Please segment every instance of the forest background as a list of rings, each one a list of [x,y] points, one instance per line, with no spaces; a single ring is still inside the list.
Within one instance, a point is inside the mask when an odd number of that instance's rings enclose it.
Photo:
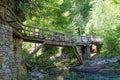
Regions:
[[[29,25],[35,27],[41,27],[45,28],[49,30],[52,30],[68,34],[81,35],[94,35],[103,38],[103,43],[101,51],[102,52],[98,55],[104,57],[113,57],[118,56],[119,58],[120,52],[120,9],[120,0],[31,0],[29,4],[27,3],[22,3],[22,1],[19,5],[20,9],[23,10],[25,15],[26,19],[24,22],[25,25]],[[58,53],[60,48],[56,46],[44,46],[40,52],[42,55],[37,56],[37,58],[39,61],[40,62],[36,64],[41,64],[45,66],[46,65],[42,63],[45,61],[48,61],[48,64],[53,64],[53,62],[47,60],[49,58],[57,53]],[[31,46],[32,48],[36,45],[32,43],[25,43],[23,46],[23,51],[25,56],[29,54],[31,50]],[[71,50],[71,48],[67,47],[68,48],[64,47],[62,49],[62,55],[65,56],[67,55],[72,57],[74,56]]]

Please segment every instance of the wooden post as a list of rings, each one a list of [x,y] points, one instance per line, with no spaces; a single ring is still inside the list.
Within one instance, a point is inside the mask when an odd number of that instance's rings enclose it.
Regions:
[[[84,46],[81,47],[82,51],[82,56],[84,60],[88,59],[90,56],[90,52],[91,54],[90,50],[90,46],[88,45]]]
[[[81,63],[82,65],[84,61],[83,60],[82,55],[78,47],[74,47],[76,48],[76,51],[81,61]]]
[[[81,55],[79,53],[78,49],[74,46],[72,46],[73,50],[74,53],[76,57],[80,64],[83,64],[83,60]]]
[[[96,44],[97,48],[97,53],[100,54],[100,51],[102,47],[102,44]]]

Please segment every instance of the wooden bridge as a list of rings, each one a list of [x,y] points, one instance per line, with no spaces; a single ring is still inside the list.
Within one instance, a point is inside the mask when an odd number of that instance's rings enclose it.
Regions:
[[[8,26],[12,27],[13,31],[13,36],[15,37],[22,38],[24,41],[29,42],[34,42],[43,43],[49,45],[65,46],[72,46],[72,47],[85,45],[94,44],[100,43],[102,40],[99,38],[91,36],[86,36],[74,35],[65,33],[61,33],[59,32],[53,31],[43,28],[37,28],[34,26],[35,27],[29,26],[27,26],[23,24],[22,23],[19,18],[8,6],[1,4],[0,5],[0,24],[3,25],[3,24],[6,25],[10,25]],[[81,57],[77,54],[75,55],[77,56],[79,61],[81,61]],[[77,49],[76,48],[75,52],[79,53]],[[38,50],[37,48],[36,52]]]
[[[19,18],[16,15],[10,8],[2,4],[0,4],[0,23],[8,24],[9,25],[13,28],[14,34],[14,35],[18,37],[23,38],[24,41],[32,42],[36,42],[43,43],[45,40],[47,43],[48,44],[54,45],[67,46],[80,45],[93,43],[97,43],[101,41],[101,39],[96,37],[90,36],[86,36],[74,35],[66,34],[58,32],[52,31],[47,29],[41,28],[37,28],[34,26],[35,27],[23,25]]]

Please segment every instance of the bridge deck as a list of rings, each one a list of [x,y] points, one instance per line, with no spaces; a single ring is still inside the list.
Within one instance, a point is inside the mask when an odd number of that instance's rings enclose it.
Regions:
[[[30,26],[27,26],[23,25],[21,21],[20,20],[12,10],[8,7],[6,5],[0,4],[0,22],[1,24],[5,23],[3,24],[8,25],[12,27],[14,32],[14,35],[21,38],[25,41],[30,42],[37,42],[42,43],[46,41],[46,44],[52,45],[67,46],[82,45],[93,43],[97,43],[101,42],[101,39],[100,38],[92,37],[85,36],[73,35],[63,33],[57,32],[42,28],[38,28]]]

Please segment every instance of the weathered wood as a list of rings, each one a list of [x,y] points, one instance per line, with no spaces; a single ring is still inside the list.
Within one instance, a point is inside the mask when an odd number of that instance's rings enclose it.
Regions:
[[[90,51],[90,46],[88,45],[84,46],[84,45],[81,46],[82,50],[82,56],[84,60],[87,60],[90,56],[91,52]]]
[[[30,60],[33,56],[35,54],[39,51],[39,49],[43,47],[46,43],[45,41],[44,43],[40,45],[29,55],[28,56],[28,57],[22,60],[21,63],[22,64],[23,64]]]
[[[76,45],[75,49],[76,47],[76,51],[80,59],[82,64],[84,63],[81,52],[80,51]]]
[[[3,8],[2,13],[3,11],[3,15],[1,16],[0,15],[0,23],[3,23],[9,25],[13,28],[14,32],[14,34],[15,34],[19,37],[23,39],[25,41],[39,42],[40,43],[44,41],[49,41],[49,44],[56,45],[64,46],[77,45],[81,46],[82,45],[87,45],[91,43],[97,43],[101,42],[100,39],[98,39],[95,37],[94,36],[90,37],[85,36],[75,35],[74,36],[70,34],[66,34],[58,32],[57,32],[43,28],[38,28],[30,26],[25,26],[27,25],[22,24],[22,22],[19,18],[7,5],[3,4],[0,3],[0,8]],[[3,19],[1,19],[1,17],[3,17]]]
[[[79,62],[79,64],[83,64],[83,60],[81,56],[79,54],[78,49],[77,51],[76,46],[72,46],[73,50],[73,54],[74,53],[76,57]]]

